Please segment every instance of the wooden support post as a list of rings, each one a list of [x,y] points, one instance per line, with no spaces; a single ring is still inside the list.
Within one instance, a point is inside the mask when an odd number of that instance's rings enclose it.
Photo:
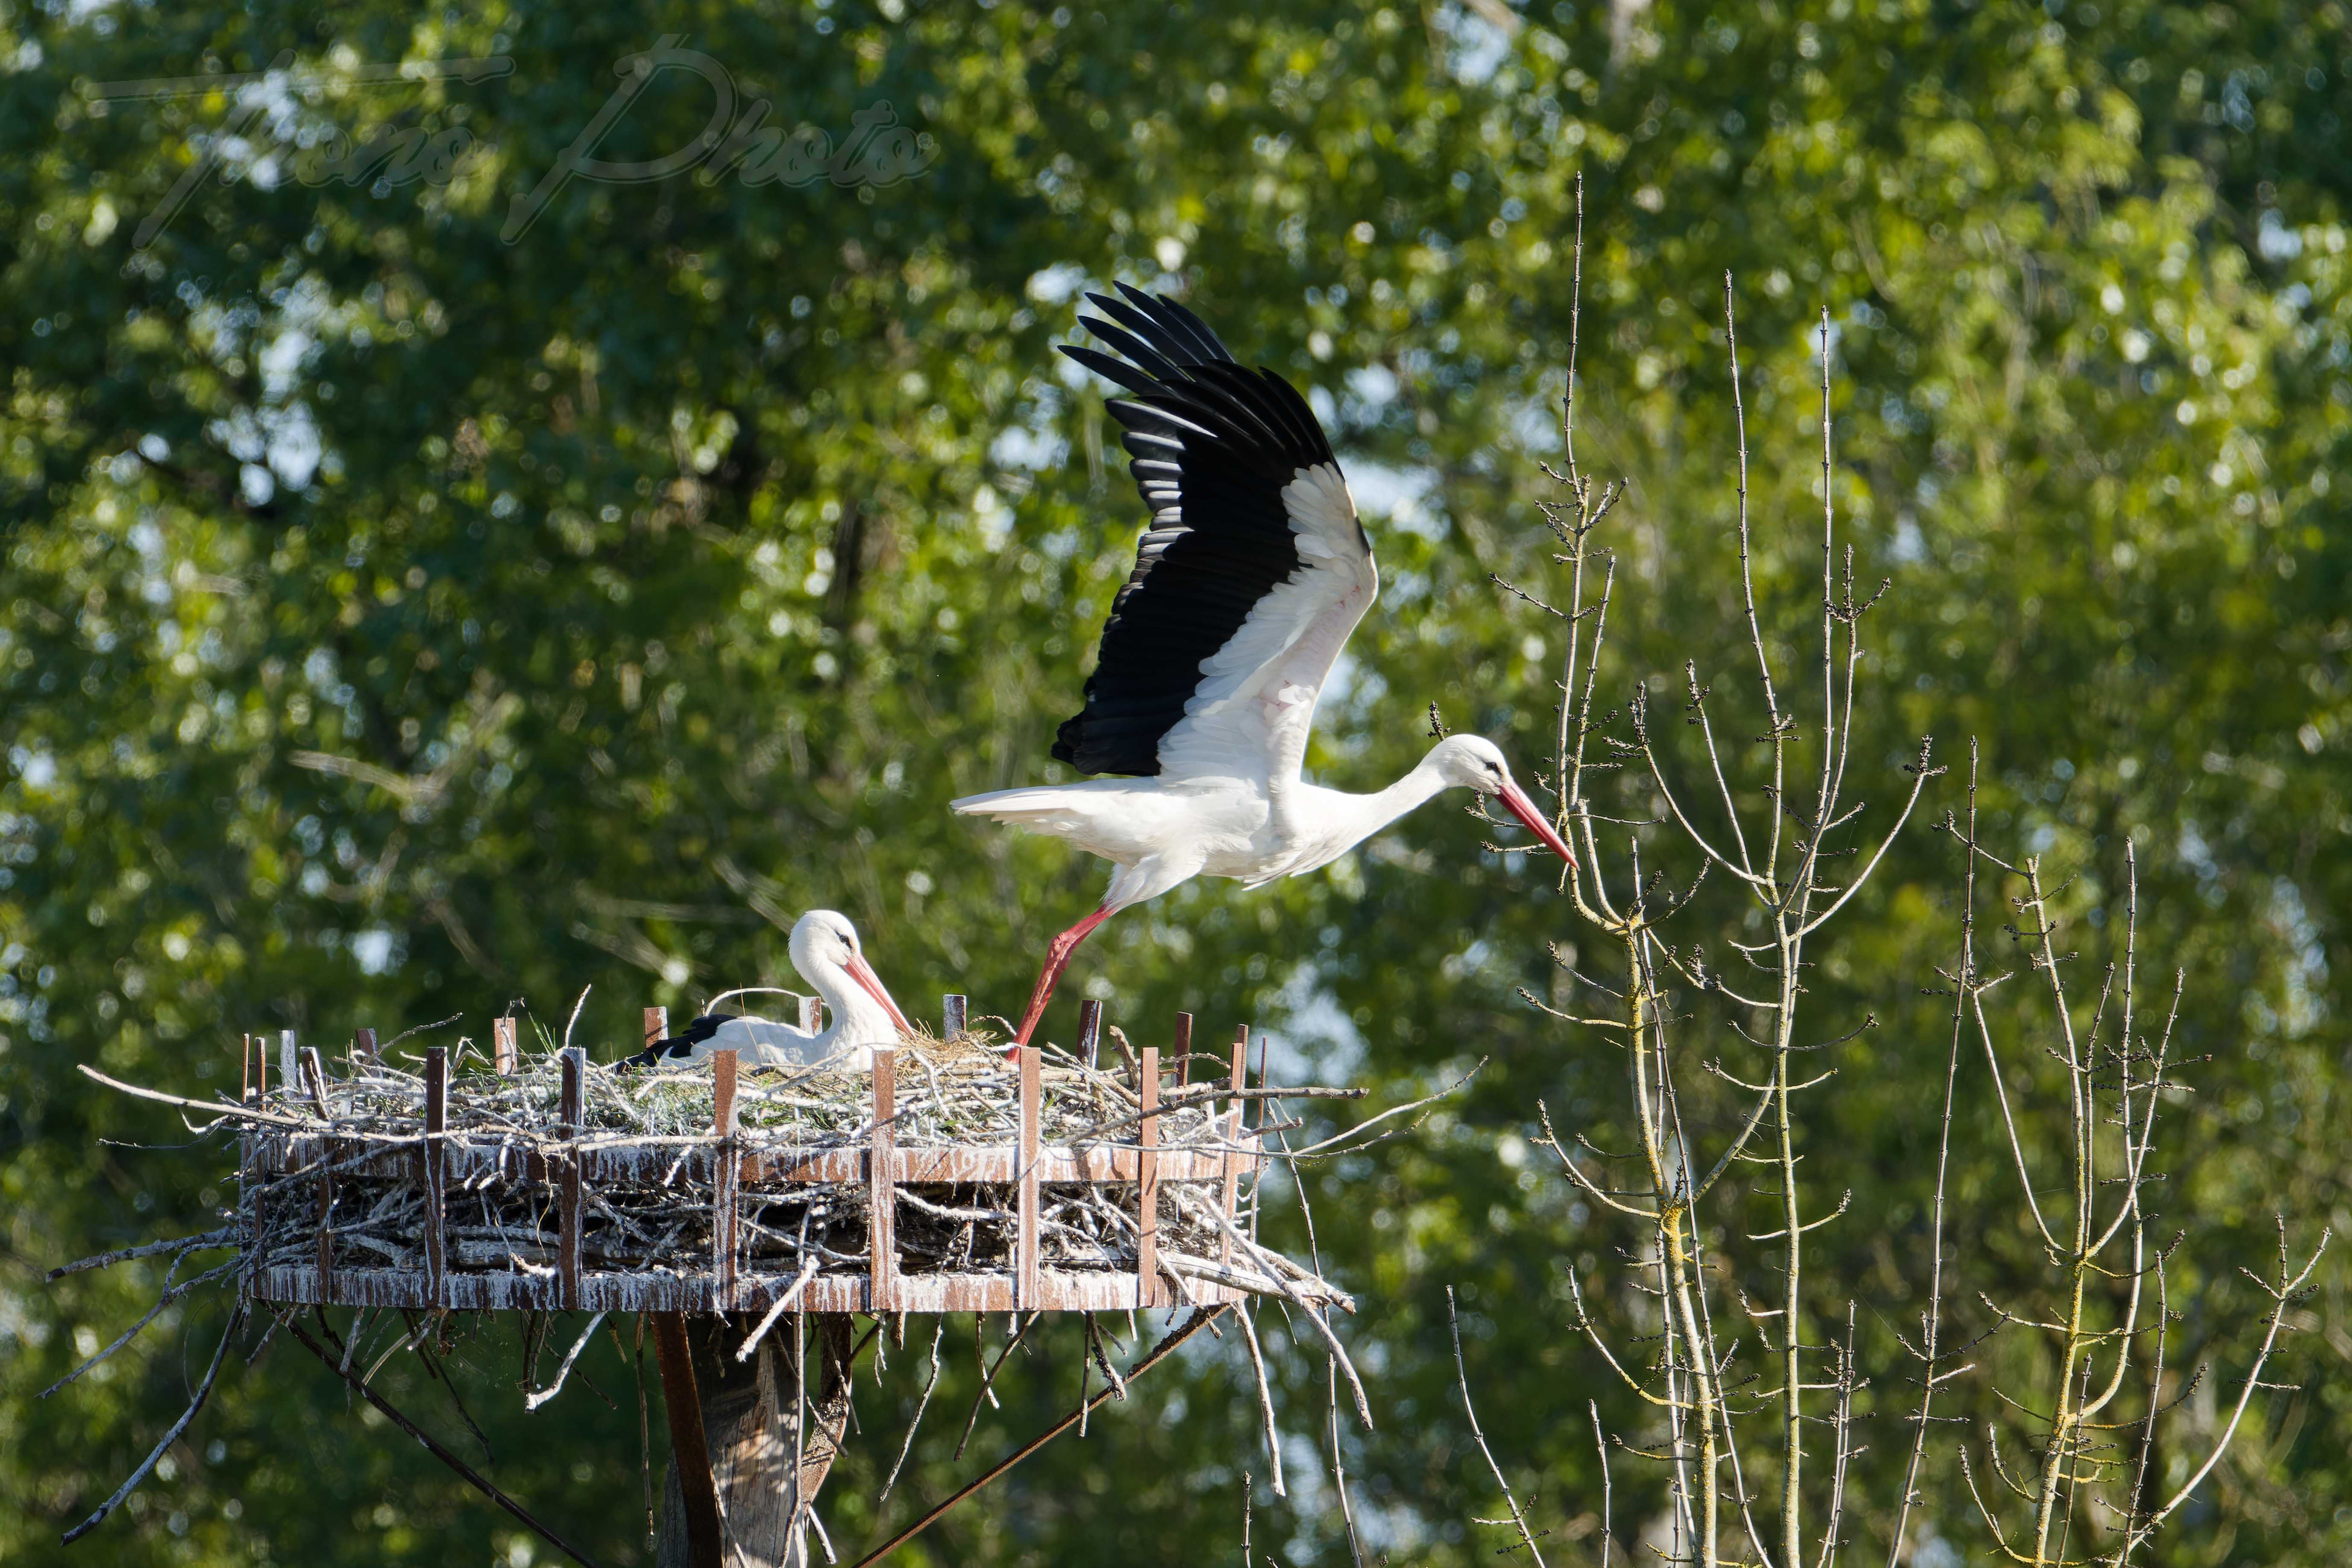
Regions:
[[[362,1027],[355,1030],[349,1058],[349,1070],[355,1076],[374,1065],[379,1057],[376,1031],[370,1027]]]
[[[1034,1311],[1043,1308],[1040,1277],[1039,1237],[1039,1172],[1041,1106],[1041,1052],[1037,1047],[1022,1047],[1019,1053],[1017,1198],[1015,1301],[1019,1309]]]
[[[874,1050],[871,1067],[874,1125],[867,1158],[869,1205],[869,1266],[866,1310],[877,1314],[895,1309],[898,1298],[895,1240],[897,1158],[895,1116],[895,1050],[886,1048]]]
[[[320,1300],[331,1300],[333,1250],[332,1231],[333,1179],[331,1171],[337,1158],[337,1142],[331,1136],[322,1140],[318,1183],[317,1268]],[[321,1061],[316,1048],[305,1048],[301,1058],[306,1086],[322,1120],[332,1121]]]
[[[1159,1048],[1144,1047],[1140,1054],[1139,1091],[1141,1115],[1139,1134],[1138,1172],[1139,1210],[1138,1271],[1138,1307],[1158,1306],[1160,1294],[1157,1272],[1157,1242],[1159,1217],[1158,1117],[1156,1111],[1159,1101]]]
[[[426,1050],[421,1184],[425,1190],[424,1244],[428,1305],[436,1308],[446,1305],[446,1135],[447,1117],[448,1059],[446,1047],[434,1046]]]
[[[1173,1047],[1175,1061],[1175,1087],[1181,1089],[1189,1081],[1193,1021],[1193,1016],[1188,1012],[1180,1012],[1176,1016]]]
[[[1219,1118],[1223,1130],[1219,1141],[1225,1145],[1221,1160],[1223,1170],[1222,1211],[1228,1223],[1234,1220],[1242,1158],[1238,1147],[1241,1135],[1244,1101],[1237,1098],[1228,1102],[1229,1110]],[[1236,1092],[1245,1088],[1247,1068],[1249,1026],[1239,1026],[1230,1060],[1230,1087]],[[1231,1268],[1234,1243],[1229,1231],[1223,1239],[1223,1263]]]
[[[559,1305],[562,1310],[575,1310],[581,1307],[583,1244],[583,1210],[582,1169],[577,1152],[567,1149],[561,1157],[557,1176],[559,1190]],[[559,1137],[568,1142],[577,1139],[584,1121],[584,1047],[565,1047],[561,1057],[562,1079]]]
[[[820,1032],[822,1010],[820,999],[811,994],[798,997],[798,1025],[803,1031],[812,1035]]]
[[[299,1065],[296,1030],[286,1029],[279,1032],[279,1077],[282,1088],[289,1092],[295,1090],[299,1083]]]
[[[251,1062],[250,1067],[251,1098],[256,1102],[265,1101],[268,1090],[268,1054],[266,1038],[260,1035],[247,1036]]]
[[[646,1007],[643,1014],[644,1047],[650,1047],[668,1034],[667,1006]]]
[[[254,1078],[254,1057],[252,1036],[244,1032],[241,1036],[241,1081],[240,1100],[248,1104],[255,1102],[259,1095]]]
[[[967,1031],[967,997],[959,994],[946,994],[943,998],[943,1039],[952,1039]]]
[[[518,1063],[516,1020],[510,1016],[493,1020],[494,1040],[494,1064],[496,1072],[501,1076],[511,1076],[516,1070]]]
[[[690,1568],[721,1568],[722,1540],[716,1487],[683,1313],[650,1312],[674,1461],[679,1476]]]
[[[1081,1002],[1078,1046],[1077,1053],[1090,1069],[1096,1066],[1102,1029],[1103,1004],[1097,1000],[1086,1000]]]
[[[740,1163],[736,1141],[739,1052],[726,1048],[713,1054],[714,1132],[719,1141],[714,1153],[712,1230],[717,1310],[730,1312],[738,1308],[737,1238]]]

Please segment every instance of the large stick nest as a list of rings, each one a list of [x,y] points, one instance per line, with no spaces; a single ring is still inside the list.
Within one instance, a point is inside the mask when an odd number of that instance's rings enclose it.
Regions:
[[[449,1271],[551,1275],[560,1249],[555,1185],[529,1176],[530,1157],[605,1151],[598,1179],[584,1187],[582,1263],[595,1272],[705,1276],[712,1268],[716,1189],[713,1075],[709,1065],[659,1071],[588,1068],[577,1133],[562,1125],[561,1056],[551,1050],[525,1054],[510,1074],[453,1070],[446,1085],[446,1143],[476,1156],[452,1167],[443,1216]],[[275,1084],[254,1105],[210,1108],[256,1131],[333,1138],[332,1152],[251,1179],[243,1209],[242,1248],[249,1268],[305,1264],[317,1258],[319,1174],[333,1176],[332,1232],[340,1267],[422,1268],[427,1198],[412,1160],[382,1156],[423,1144],[425,1079],[394,1061],[373,1060],[326,1085],[324,1110],[310,1084]],[[902,1150],[1018,1144],[1019,1072],[983,1035],[952,1038],[908,1037],[896,1054],[895,1142]],[[736,1267],[745,1276],[860,1272],[869,1268],[870,1193],[863,1182],[745,1181],[738,1195]],[[1244,1183],[1234,1220],[1225,1219],[1221,1180],[1163,1179],[1157,1245],[1161,1268],[1178,1276],[1304,1301],[1353,1305],[1314,1273],[1254,1240],[1255,1181]],[[738,1079],[736,1152],[747,1154],[864,1148],[876,1134],[871,1073],[832,1064],[743,1069]],[[898,1273],[998,1273],[1015,1266],[1016,1191],[1006,1183],[898,1184],[893,1236]],[[1133,1184],[1045,1183],[1039,1194],[1039,1265],[1059,1270],[1135,1271],[1139,1230]],[[1135,1143],[1142,1103],[1135,1082],[1049,1047],[1041,1075],[1040,1143],[1085,1150]],[[1256,1129],[1234,1136],[1221,1084],[1171,1090],[1154,1118],[1162,1153],[1256,1153]],[[453,1068],[477,1055],[461,1045]],[[485,1149],[516,1156],[485,1163]]]

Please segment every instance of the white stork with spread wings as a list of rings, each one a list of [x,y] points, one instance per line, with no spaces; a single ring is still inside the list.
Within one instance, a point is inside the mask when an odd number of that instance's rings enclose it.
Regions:
[[[991,793],[955,800],[953,809],[1061,837],[1117,866],[1098,909],[1054,940],[1016,1038],[1027,1043],[1074,949],[1109,915],[1205,873],[1256,885],[1319,868],[1449,786],[1496,797],[1553,851],[1574,862],[1568,844],[1515,782],[1498,748],[1475,736],[1446,737],[1400,781],[1372,795],[1350,795],[1306,783],[1300,773],[1316,704],[1339,652],[1379,591],[1372,551],[1329,443],[1304,398],[1273,370],[1244,370],[1208,328],[1183,306],[1120,285],[1123,300],[1087,295],[1110,320],[1080,320],[1133,363],[1077,345],[1061,351],[1129,392],[1107,405],[1124,428],[1131,470],[1151,513],[1133,572],[1114,600],[1081,713],[1061,725],[1051,755],[1084,773],[1135,775]]]

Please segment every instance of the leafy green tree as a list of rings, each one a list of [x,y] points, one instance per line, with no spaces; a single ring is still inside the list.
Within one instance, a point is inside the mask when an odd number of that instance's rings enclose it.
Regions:
[[[1024,995],[1036,947],[1091,898],[1097,868],[1050,846],[976,828],[944,811],[953,795],[1055,775],[1063,718],[1139,522],[1096,389],[1055,366],[1077,289],[1115,277],[1182,290],[1244,356],[1314,388],[1375,528],[1385,595],[1354,644],[1311,764],[1335,784],[1384,783],[1447,721],[1496,737],[1526,769],[1549,749],[1558,628],[1485,580],[1541,568],[1545,457],[1567,362],[1574,179],[1588,213],[1579,424],[1586,458],[1630,479],[1612,679],[1729,689],[1744,635],[1726,539],[1733,496],[1722,274],[1734,274],[1748,384],[1756,568],[1788,636],[1811,610],[1820,432],[1811,331],[1834,321],[1835,490],[1870,582],[1893,577],[1856,763],[1893,776],[1922,732],[1983,742],[1991,831],[2082,868],[2084,920],[2114,919],[2124,843],[2138,837],[2148,949],[2191,971],[2187,1048],[2213,1057],[2171,1215],[2211,1268],[2175,1288],[2179,1333],[2218,1349],[2245,1310],[2274,1207],[2341,1219],[2351,416],[2343,160],[2352,53],[2342,6],[0,8],[0,1549],[13,1562],[66,1561],[56,1533],[96,1506],[182,1407],[224,1319],[205,1295],[169,1310],[142,1344],[49,1399],[34,1396],[153,1300],[138,1265],[45,1284],[66,1258],[174,1229],[203,1228],[225,1165],[88,1082],[87,1063],[197,1094],[217,1089],[243,1030],[290,1027],[327,1045],[519,999],[559,1028],[583,985],[583,1032],[607,1057],[634,1041],[637,1008],[790,976],[772,914],[833,905],[862,927],[909,1009],[962,989],[984,1012]],[[1444,1289],[1462,1297],[1471,1384],[1542,1525],[1591,1545],[1597,1477],[1582,1409],[1602,1372],[1564,1329],[1560,1258],[1588,1272],[1612,1238],[1523,1158],[1538,1100],[1591,1122],[1615,1059],[1517,1001],[1555,994],[1544,942],[1572,935],[1541,872],[1479,848],[1488,830],[1424,813],[1321,877],[1255,892],[1192,886],[1108,927],[1073,976],[1140,1038],[1188,1008],[1275,1027],[1280,1069],[1349,1077],[1391,1100],[1489,1063],[1445,1112],[1369,1156],[1310,1171],[1318,1245],[1365,1306],[1351,1324],[1380,1428],[1347,1437],[1357,1517],[1373,1550],[1429,1562],[1486,1559],[1495,1507],[1454,1393]],[[1020,1471],[924,1544],[934,1561],[1196,1562],[1254,1538],[1286,1561],[1347,1561],[1326,1448],[1321,1362],[1277,1331],[1269,1347],[1292,1432],[1289,1505],[1270,1504],[1244,1365],[1227,1342]],[[232,1363],[172,1469],[80,1552],[127,1563],[476,1561],[519,1538],[285,1345]],[[1884,1358],[1916,1311],[1945,1038],[1918,988],[1952,949],[1956,857],[1908,839],[1853,935],[1821,956],[1820,1014],[1883,1026],[1842,1047],[1808,1152],[1822,1191],[1853,1187],[1813,1267],[1849,1286]],[[614,92],[614,63],[672,35],[839,149],[885,100],[931,161],[890,184],[751,183],[751,165],[634,184],[573,180],[510,243],[509,226]],[[2303,1385],[2158,1544],[2166,1563],[2335,1561],[2351,1540],[2339,1266],[2281,1373]],[[527,1417],[514,1324],[460,1351],[492,1469],[610,1562],[643,1561],[630,1373],[608,1351],[582,1366],[609,1400]],[[1048,1339],[957,1463],[936,1411],[897,1494],[872,1501],[889,1457],[859,1450],[833,1484],[837,1547],[1042,1424],[1075,1394],[1075,1341]],[[690,148],[712,116],[712,88],[666,70],[593,151],[614,162]],[[1989,1551],[1955,1468],[1927,1477],[1906,1562]],[[1857,1531],[1884,1551],[1905,1403],[1892,1386],[1856,1485]],[[1953,1237],[1990,1289],[2041,1260],[2005,1208],[1978,1205]],[[362,67],[510,56],[493,78],[363,80]],[[102,84],[284,71],[251,87],[135,100]],[[463,152],[450,168],[364,163],[372,136]],[[2002,1180],[1992,1128],[1964,1128],[1962,1192]],[[898,1354],[861,1416],[870,1433],[915,1399]],[[463,1432],[405,1358],[391,1394]],[[134,242],[203,159],[221,160],[155,235]],[[961,1414],[977,1387],[961,1353],[936,1409]],[[1658,1493],[1620,1475],[1622,1538]]]

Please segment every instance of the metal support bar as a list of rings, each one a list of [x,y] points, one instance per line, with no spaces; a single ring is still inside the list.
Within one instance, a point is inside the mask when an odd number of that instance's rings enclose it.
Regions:
[[[447,1119],[448,1059],[446,1047],[436,1046],[426,1048],[425,1080],[424,1143],[420,1152],[421,1184],[425,1190],[424,1244],[427,1291],[432,1306],[444,1306],[446,1283],[446,1137]]]
[[[499,1076],[512,1076],[518,1065],[516,1021],[511,1016],[493,1020],[495,1069]]]
[[[559,1168],[559,1299],[563,1310],[579,1310],[581,1300],[583,1244],[583,1204],[582,1167],[577,1153],[566,1149]],[[561,1057],[562,1080],[559,1138],[568,1142],[577,1139],[584,1120],[584,1047],[566,1047]]]
[[[667,1006],[646,1007],[643,1012],[643,1046],[649,1048],[658,1040],[668,1035]]]
[[[1039,1159],[1041,1105],[1041,1051],[1035,1047],[1021,1047],[1019,1053],[1019,1137],[1015,1276],[1015,1299],[1021,1309],[1035,1310],[1041,1306],[1039,1274]]]
[[[875,1126],[868,1152],[869,1215],[869,1266],[867,1310],[878,1313],[894,1309],[897,1300],[895,1227],[897,1163],[895,1116],[895,1051],[887,1048],[874,1051],[871,1072]]]
[[[1138,1180],[1139,1201],[1138,1282],[1138,1307],[1158,1306],[1160,1293],[1157,1267],[1157,1246],[1159,1221],[1159,1131],[1158,1116],[1160,1065],[1158,1047],[1142,1047],[1139,1088],[1141,1114],[1139,1135]]]
[[[713,1053],[714,1133],[720,1140],[714,1155],[712,1232],[716,1289],[723,1310],[737,1310],[737,1253],[740,1164],[736,1142],[739,1053],[731,1048]]]
[[[967,997],[959,994],[946,994],[943,997],[943,1039],[951,1039],[967,1031]]]

